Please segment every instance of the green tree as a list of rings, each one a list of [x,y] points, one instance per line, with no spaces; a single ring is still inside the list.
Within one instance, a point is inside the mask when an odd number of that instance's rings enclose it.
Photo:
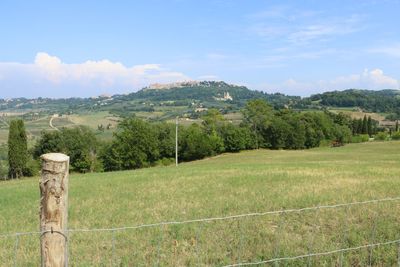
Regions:
[[[33,155],[36,160],[43,154],[50,153],[63,153],[68,155],[70,159],[71,170],[79,172],[90,172],[102,170],[101,163],[98,159],[97,155],[100,145],[93,131],[87,127],[79,126],[81,127],[69,128],[62,128],[61,131],[48,131],[42,132],[41,137],[37,142],[33,150]]]
[[[179,156],[181,160],[188,161],[199,159],[216,154],[214,149],[216,146],[214,142],[216,141],[209,135],[206,132],[202,127],[197,124],[193,124],[183,131],[181,133],[179,140]]]
[[[155,130],[157,134],[158,142],[159,156],[161,159],[166,158],[174,158],[175,156],[175,124],[174,124],[163,122],[159,123],[154,124]]]
[[[221,137],[222,135],[225,151],[230,152],[238,152],[247,148],[247,134],[246,129],[242,127],[236,126],[230,123],[227,124],[222,126],[219,130]]]
[[[205,115],[201,117],[203,119],[203,123],[202,123],[205,127],[208,133],[212,133],[215,132],[218,126],[223,123],[224,119],[223,115],[216,109],[209,109]]]
[[[27,139],[25,128],[23,120],[13,120],[10,124],[9,130],[8,145],[9,178],[13,179],[14,178],[18,178],[23,176],[25,171],[28,160],[28,156]]]
[[[368,116],[367,125],[367,134],[371,137],[373,133],[373,125],[371,116]]]
[[[289,135],[291,131],[291,128],[289,124],[281,118],[277,117],[272,122],[266,130],[264,137],[268,141],[269,145],[269,147],[275,149],[286,148],[287,144],[287,140]]]
[[[362,129],[361,133],[363,134],[367,134],[368,132],[368,123],[366,115],[364,115],[362,122]]]
[[[255,99],[257,100],[252,100],[248,101],[243,111],[242,111],[244,118],[244,123],[248,125],[248,126],[253,132],[255,136],[256,148],[265,147],[266,143],[264,137],[263,139],[263,134],[266,130],[270,124],[273,118],[273,110],[271,106],[267,104],[266,100],[259,99]]]
[[[119,124],[119,131],[115,132],[113,142],[104,149],[101,156],[104,165],[104,169],[108,171],[135,169],[153,165],[159,158],[159,145],[157,132],[151,124],[140,119],[132,117],[124,120]]]
[[[397,133],[399,130],[399,122],[400,121],[396,120],[395,129]]]
[[[361,118],[357,120],[357,134],[362,134],[363,132],[363,121]]]
[[[33,150],[33,154],[34,158],[38,159],[41,155],[48,153],[67,152],[62,150],[64,150],[63,145],[62,136],[60,131],[43,131],[40,138],[36,143]]]

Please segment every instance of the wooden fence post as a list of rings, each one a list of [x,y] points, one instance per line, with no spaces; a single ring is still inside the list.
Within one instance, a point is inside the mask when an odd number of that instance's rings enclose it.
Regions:
[[[40,204],[40,231],[42,232],[40,240],[41,242],[41,267],[63,267],[68,266],[67,235],[68,195],[69,158],[68,156],[58,153],[49,153],[41,156],[42,162],[42,169],[40,185],[40,191],[41,195]]]

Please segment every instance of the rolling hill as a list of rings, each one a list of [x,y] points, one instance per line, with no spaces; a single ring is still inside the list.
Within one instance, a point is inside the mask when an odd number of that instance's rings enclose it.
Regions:
[[[277,107],[283,107],[299,100],[301,97],[287,96],[279,93],[273,94],[269,94],[259,91],[253,91],[244,86],[239,86],[225,83],[225,82],[204,81],[200,82],[185,82],[163,85],[155,85],[144,88],[136,92],[124,95],[103,96],[87,98],[51,99],[47,98],[29,99],[22,98],[12,99],[0,99],[0,112],[6,113],[11,112],[27,113],[31,112],[38,113],[46,113],[50,114],[57,113],[66,114],[89,111],[109,111],[115,114],[126,116],[132,113],[143,112],[151,112],[165,109],[171,111],[173,117],[181,112],[190,113],[195,113],[197,108],[209,108],[213,107],[229,111],[236,110],[243,106],[248,100],[259,98],[265,99],[273,105]],[[176,112],[170,107],[180,107]]]

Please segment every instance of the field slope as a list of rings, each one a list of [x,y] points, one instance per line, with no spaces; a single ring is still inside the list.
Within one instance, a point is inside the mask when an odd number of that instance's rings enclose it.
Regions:
[[[99,174],[71,175],[70,194],[69,229],[107,228],[145,224],[164,221],[177,221],[220,216],[351,202],[400,196],[400,142],[374,142],[335,148],[322,148],[300,151],[275,151],[265,150],[247,151],[237,154],[224,154],[214,158],[168,167],[158,167],[133,171]],[[360,246],[370,243],[383,242],[400,239],[400,200],[364,205],[281,215],[263,216],[212,222],[152,227],[111,232],[74,232],[70,234],[70,263],[74,266],[146,266],[150,265],[171,266],[221,266],[239,262],[253,262],[273,258],[334,250],[339,248]],[[39,194],[38,178],[0,183],[0,233],[9,233],[37,231]],[[353,265],[374,265],[387,266],[397,263],[397,245],[379,247],[285,262],[291,266],[302,266],[306,264],[313,266],[340,264]],[[39,260],[38,235],[30,235],[17,237],[0,237],[0,261],[5,267],[16,261],[18,266],[38,266]]]

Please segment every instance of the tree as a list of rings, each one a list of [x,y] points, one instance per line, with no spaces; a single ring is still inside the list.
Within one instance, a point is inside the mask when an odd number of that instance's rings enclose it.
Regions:
[[[291,128],[289,124],[282,119],[278,117],[273,120],[273,121],[266,130],[264,137],[265,139],[269,141],[269,146],[274,149],[286,148],[289,134],[290,134],[291,130]]]
[[[224,142],[222,138],[218,134],[217,129],[221,127],[224,123],[225,120],[222,114],[216,109],[209,109],[206,114],[207,115],[202,116],[204,129],[209,136],[210,137],[210,141],[213,146],[213,151],[218,154],[219,153],[223,152],[225,150],[224,146]]]
[[[22,177],[26,168],[28,157],[27,138],[24,124],[23,120],[12,120],[9,128],[8,147],[9,175],[10,179]]]
[[[193,124],[183,131],[181,133],[179,140],[179,151],[180,159],[187,161],[195,160],[205,158],[203,157],[211,156],[215,154],[214,148],[216,147],[215,141],[219,142],[221,140],[216,140],[211,136],[207,134],[205,130],[201,128],[198,124]]]
[[[399,122],[400,121],[396,120],[395,129],[397,133],[399,130]]]
[[[373,133],[373,129],[372,120],[371,116],[368,116],[367,125],[367,132],[370,137],[371,137]]]
[[[267,104],[267,102],[261,99],[252,100],[248,101],[243,111],[244,123],[248,125],[253,131],[256,138],[256,144],[257,148],[261,147],[265,147],[265,141],[263,137],[263,134],[270,124],[273,117],[273,112],[272,107]]]
[[[205,115],[201,117],[203,119],[203,123],[202,123],[205,127],[208,133],[212,133],[216,131],[217,126],[223,122],[224,120],[224,118],[222,114],[216,109],[209,109]]]
[[[170,123],[163,122],[154,124],[155,130],[158,136],[158,140],[159,156],[161,159],[166,158],[174,158],[175,156],[175,125]]]
[[[98,171],[102,169],[100,162],[97,159],[97,155],[99,144],[95,135],[92,130],[87,127],[79,126],[81,127],[69,128],[62,128],[61,131],[48,131],[42,132],[41,137],[37,142],[33,150],[33,155],[37,160],[42,154],[51,153],[58,153],[56,152],[67,154],[70,158],[71,170],[79,172]]]
[[[364,115],[362,122],[362,132],[360,133],[364,134],[367,134],[368,132],[368,124],[366,115]]]
[[[230,123],[227,124],[222,126],[219,130],[221,137],[222,135],[225,151],[230,152],[238,152],[247,148],[247,140],[246,135],[247,133],[245,129],[247,129],[237,126],[236,126]]]
[[[361,118],[357,120],[357,129],[356,133],[358,134],[362,134],[363,128],[363,122]]]
[[[137,118],[131,117],[122,121],[119,126],[119,130],[114,135],[114,139],[112,143],[106,147],[101,156],[104,165],[104,169],[107,171],[122,170],[135,169],[149,166],[154,163],[159,159],[159,145],[157,132],[154,126],[149,123]]]

